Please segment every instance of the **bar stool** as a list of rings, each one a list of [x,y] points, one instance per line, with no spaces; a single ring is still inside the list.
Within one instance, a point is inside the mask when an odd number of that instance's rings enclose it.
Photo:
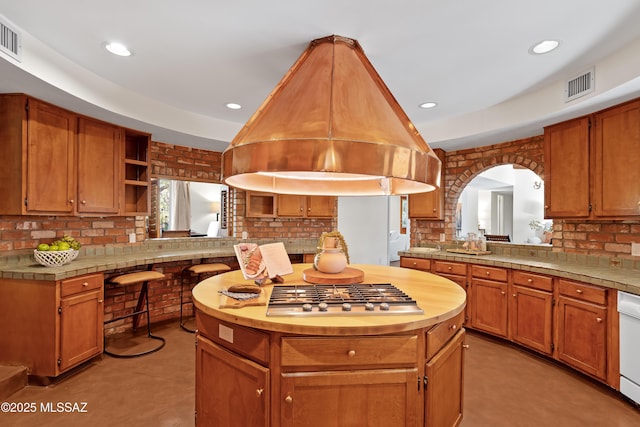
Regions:
[[[153,335],[151,331],[150,320],[150,315],[148,295],[148,282],[154,280],[159,280],[165,278],[165,274],[155,271],[149,270],[124,274],[109,279],[108,283],[119,286],[126,286],[142,284],[139,295],[136,307],[133,313],[109,320],[104,322],[105,325],[126,318],[133,317],[133,331],[135,332],[139,323],[140,315],[146,314],[147,326],[147,338],[159,341],[158,344],[148,349],[134,353],[119,353],[107,349],[106,338],[105,339],[104,353],[114,357],[125,358],[136,357],[152,353],[161,349],[165,344],[165,339],[161,337]]]
[[[201,277],[206,274],[215,275],[232,270],[228,265],[221,263],[206,263],[202,264],[195,264],[182,270],[182,277],[180,289],[180,327],[187,332],[195,333],[195,330],[186,327],[183,318],[183,306],[190,303],[190,300],[184,301],[183,296],[185,282],[190,289],[192,282],[191,280],[195,275],[196,279],[195,284],[201,281]]]

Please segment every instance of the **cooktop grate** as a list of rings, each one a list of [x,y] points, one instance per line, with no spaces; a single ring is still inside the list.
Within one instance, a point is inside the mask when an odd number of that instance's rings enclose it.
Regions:
[[[418,307],[416,301],[390,283],[382,283],[370,284],[356,283],[354,284],[316,284],[282,285],[274,286],[267,310],[267,316],[299,316],[336,314],[343,315],[362,314],[366,315],[389,314],[422,314],[423,310]]]

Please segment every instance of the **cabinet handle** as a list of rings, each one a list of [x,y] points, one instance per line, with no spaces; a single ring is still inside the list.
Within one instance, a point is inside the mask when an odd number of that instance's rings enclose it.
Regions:
[[[85,205],[87,203],[86,200],[82,200],[81,203],[81,204]]]
[[[101,304],[103,303],[103,300],[98,300],[98,303]]]
[[[356,351],[354,350],[349,350],[348,353],[347,353],[349,357],[354,357],[356,355]]]
[[[511,295],[515,298],[516,296],[517,298],[517,294],[514,293],[514,294]]]
[[[462,347],[467,350],[469,349],[469,345],[467,344],[463,344]]]
[[[501,291],[501,295],[505,295],[507,293],[505,291]]]
[[[436,208],[434,208],[433,210],[434,214],[436,212]]]
[[[293,402],[293,398],[289,395],[287,395],[285,399],[284,399],[286,403],[291,404]]]
[[[90,284],[88,282],[83,282],[82,286],[86,287]]]
[[[417,262],[414,261],[413,264],[414,267],[417,266]]]
[[[262,388],[260,388],[256,390],[256,395],[257,397],[261,397],[264,391],[264,389]]]
[[[599,317],[597,317],[596,320],[597,323],[602,323],[603,319]]]
[[[584,292],[582,291],[584,290],[578,289],[577,288],[576,293],[581,294]]]
[[[490,272],[488,271],[486,271],[486,276],[490,276]]]
[[[530,277],[527,281],[529,284],[533,283],[533,281]]]
[[[69,202],[70,204],[74,204],[75,200],[74,202],[74,199],[70,199]]]
[[[454,330],[458,327],[454,324],[452,324],[450,328],[452,330]]]
[[[451,271],[452,270],[452,266],[448,266],[448,270]]]

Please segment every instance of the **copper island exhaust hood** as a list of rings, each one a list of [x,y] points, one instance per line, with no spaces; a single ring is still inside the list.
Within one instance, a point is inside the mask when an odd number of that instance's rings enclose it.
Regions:
[[[418,132],[366,57],[362,48],[356,40],[335,35],[313,40],[259,108],[242,128],[222,155],[222,178],[227,185],[241,189],[281,194],[342,195],[346,196],[408,194],[431,191],[440,185],[440,161]]]

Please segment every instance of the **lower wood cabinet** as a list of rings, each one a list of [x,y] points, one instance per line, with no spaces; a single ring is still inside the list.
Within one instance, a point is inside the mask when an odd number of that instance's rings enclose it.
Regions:
[[[357,426],[418,426],[416,410],[418,395],[417,385],[418,373],[417,367],[409,369],[389,369],[373,370],[357,369],[345,371],[319,371],[283,373],[281,379],[281,426]]]
[[[54,377],[101,353],[103,349],[103,274],[97,273],[59,281],[41,281],[6,279],[0,280],[0,324],[5,325],[5,330],[0,336],[0,363],[14,364],[26,366],[30,375],[46,377]]]
[[[462,416],[463,345],[464,335],[462,314],[431,327],[400,334],[368,336],[299,336],[250,328],[219,320],[197,310],[196,359],[196,426],[203,426],[384,426],[457,426]]]
[[[270,373],[269,369],[225,349],[199,334],[196,346],[196,390],[205,392],[196,392],[196,426],[269,426],[270,390]]]
[[[554,346],[552,341],[553,297],[553,279],[546,276],[518,271],[513,271],[513,284],[510,289],[509,308],[510,336],[513,341],[548,355],[552,355]]]
[[[607,344],[608,326],[607,290],[572,281],[561,279],[558,284],[559,292],[556,315],[557,329],[557,355],[558,359],[586,373],[602,380],[607,380],[607,362],[608,348]]]
[[[463,384],[464,362],[464,341],[465,333],[464,329],[460,329],[452,340],[435,356],[426,363],[425,372],[426,385],[425,408],[425,426],[456,426],[460,424],[463,414]]]
[[[469,298],[470,310],[470,326],[476,329],[491,333],[497,336],[508,337],[508,325],[507,270],[501,268],[472,265],[471,268],[470,294]]]

